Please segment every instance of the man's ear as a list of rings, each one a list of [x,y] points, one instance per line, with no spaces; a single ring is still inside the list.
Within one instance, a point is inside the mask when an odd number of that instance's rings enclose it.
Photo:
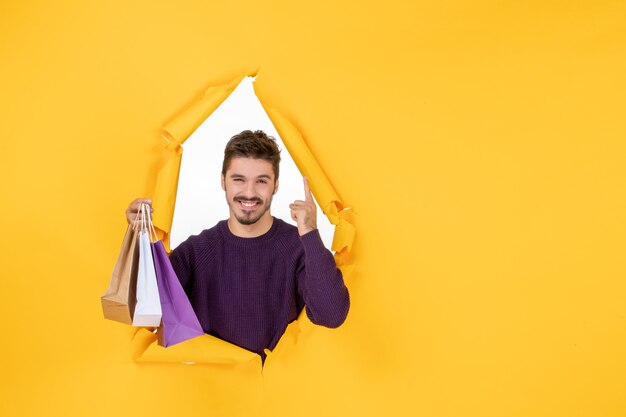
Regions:
[[[221,186],[224,191],[225,191],[225,179],[224,174],[221,174]]]
[[[279,183],[278,179],[276,180],[275,181],[275,186],[273,194],[274,196],[277,193],[279,185]]]

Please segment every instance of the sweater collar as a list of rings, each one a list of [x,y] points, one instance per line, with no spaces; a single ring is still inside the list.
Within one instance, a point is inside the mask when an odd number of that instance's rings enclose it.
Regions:
[[[269,230],[264,234],[256,237],[246,238],[234,235],[229,229],[227,220],[223,220],[218,223],[218,228],[223,238],[229,242],[241,246],[252,247],[267,243],[273,239],[276,234],[279,227],[279,223],[283,221],[273,216],[272,215],[273,222]]]

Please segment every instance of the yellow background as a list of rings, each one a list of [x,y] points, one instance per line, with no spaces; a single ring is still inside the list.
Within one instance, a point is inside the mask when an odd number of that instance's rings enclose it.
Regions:
[[[225,2],[187,1],[168,2],[4,1],[0,3],[0,109],[2,272],[0,315],[2,335],[0,409],[1,416],[203,416],[212,415],[321,416],[622,416],[626,414],[626,157],[624,102],[626,95],[626,8],[623,1],[495,1],[269,2]],[[124,208],[133,197],[150,194],[164,155],[160,129],[211,85],[261,67],[256,89],[299,128],[344,203],[358,210],[354,260],[358,266],[350,280],[352,307],[347,321],[339,330],[316,329],[262,376],[253,369],[197,365],[138,365],[129,358],[129,327],[102,319],[99,297],[106,288],[125,229]]]

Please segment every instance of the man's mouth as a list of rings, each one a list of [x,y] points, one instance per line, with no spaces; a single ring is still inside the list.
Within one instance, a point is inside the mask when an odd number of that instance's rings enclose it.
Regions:
[[[248,200],[239,198],[235,199],[235,200],[243,210],[252,210],[259,206],[261,203],[258,199]]]

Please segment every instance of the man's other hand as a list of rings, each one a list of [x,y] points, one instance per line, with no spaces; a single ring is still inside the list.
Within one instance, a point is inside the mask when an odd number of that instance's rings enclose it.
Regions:
[[[316,218],[317,212],[317,208],[309,187],[308,181],[307,177],[303,177],[304,185],[304,190],[305,200],[297,200],[290,204],[291,214],[292,219],[297,222],[297,226],[300,237],[301,236],[317,228]]]
[[[129,224],[133,224],[135,221],[137,219],[141,204],[145,203],[149,205],[151,210],[151,215],[154,211],[151,205],[153,200],[146,198],[137,198],[132,201],[129,205],[126,210],[126,219]]]

